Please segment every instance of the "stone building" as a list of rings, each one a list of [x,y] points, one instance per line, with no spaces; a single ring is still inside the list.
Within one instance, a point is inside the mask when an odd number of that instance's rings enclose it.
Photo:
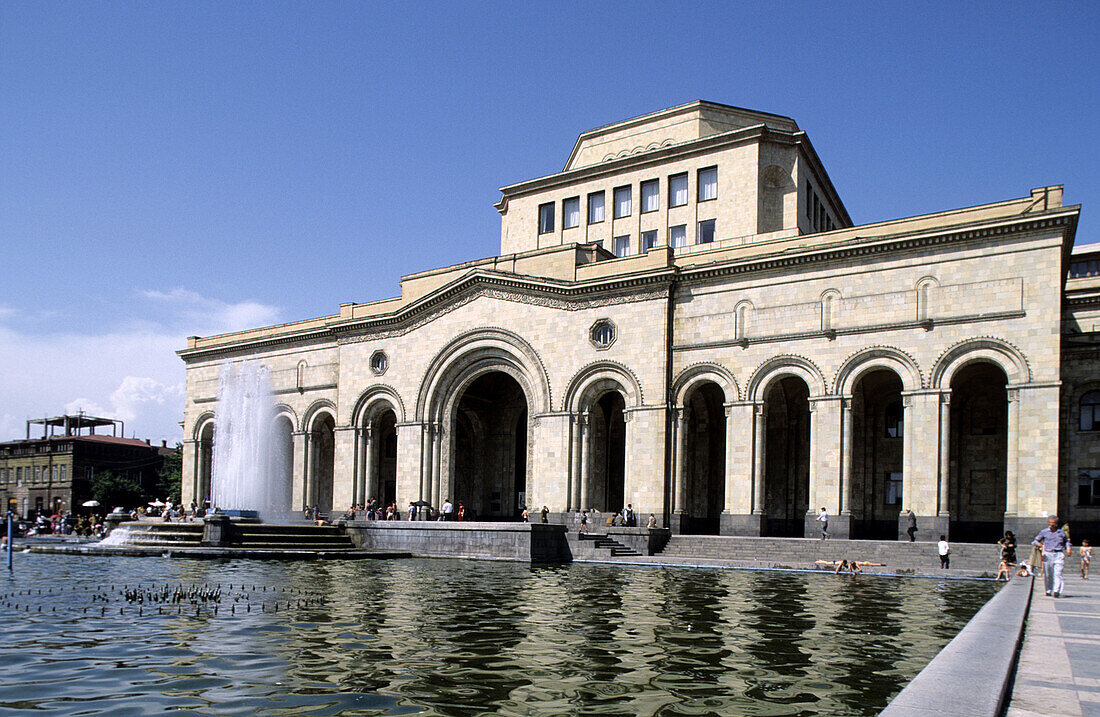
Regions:
[[[28,518],[40,513],[48,515],[78,509],[83,502],[91,498],[90,485],[95,475],[109,471],[141,485],[153,485],[166,457],[176,452],[162,441],[161,446],[151,446],[149,442],[118,435],[123,426],[121,421],[79,414],[27,420],[26,439],[0,442],[0,503],[11,508],[17,515]],[[31,437],[31,426],[42,426],[42,436]],[[95,432],[104,426],[112,430],[110,435]]]
[[[277,404],[274,424],[290,460],[284,475],[273,477],[290,505],[340,509],[373,496],[389,503],[461,501],[481,519],[513,519],[523,506],[548,506],[557,521],[581,509],[616,511],[628,504],[680,532],[793,536],[811,534],[815,514],[826,506],[834,536],[897,538],[901,513],[913,509],[923,538],[989,539],[1007,528],[1026,532],[1059,509],[1075,520],[1096,520],[1100,511],[1078,504],[1078,471],[1100,470],[1100,446],[1078,447],[1078,394],[1100,402],[1087,380],[1095,368],[1091,316],[1100,324],[1100,282],[1067,278],[1079,207],[1063,207],[1061,186],[1043,187],[1007,201],[872,224],[854,226],[808,138],[790,118],[698,101],[581,133],[562,172],[502,188],[501,255],[402,277],[400,297],[365,304],[343,303],[336,315],[211,337],[191,337],[180,354],[187,367],[183,501],[208,492],[220,366],[227,361],[256,360],[269,369]]]

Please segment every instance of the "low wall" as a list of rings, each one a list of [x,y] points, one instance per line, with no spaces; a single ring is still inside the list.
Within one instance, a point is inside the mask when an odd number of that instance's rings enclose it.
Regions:
[[[1030,603],[1034,578],[1016,577],[1001,589],[889,705],[881,714],[887,717],[920,717],[936,715],[967,715],[995,717],[1002,714],[1010,696],[1017,653]]]
[[[347,533],[357,548],[373,551],[392,551],[412,554],[417,556],[511,560],[529,562],[568,562],[571,558],[565,535],[566,529],[564,525],[529,523],[399,521],[351,521],[346,524]]]

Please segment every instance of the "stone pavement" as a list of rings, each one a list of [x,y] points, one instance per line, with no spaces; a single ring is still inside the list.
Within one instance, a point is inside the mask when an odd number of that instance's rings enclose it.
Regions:
[[[1065,589],[1060,599],[1045,596],[1041,577],[1037,577],[1033,588],[1032,601],[1012,694],[1007,713],[1008,717],[1025,717],[1055,714],[1065,716],[1100,717],[1100,574],[1094,571],[1087,582],[1080,578],[1080,560],[1075,548],[1073,555],[1066,560]]]

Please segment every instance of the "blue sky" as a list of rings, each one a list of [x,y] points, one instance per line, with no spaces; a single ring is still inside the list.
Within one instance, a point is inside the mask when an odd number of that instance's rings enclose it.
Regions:
[[[340,302],[394,297],[403,274],[497,254],[499,240],[498,187],[560,170],[579,131],[700,98],[792,116],[807,131],[855,222],[864,223],[1025,196],[1032,187],[1064,183],[1066,202],[1084,204],[1077,243],[1100,241],[1091,199],[1099,195],[1100,4],[948,3],[545,3],[62,3],[0,2],[0,440],[21,436],[25,418],[81,408],[127,419],[127,434],[176,441],[183,402],[183,364],[173,355],[185,337],[334,313]]]

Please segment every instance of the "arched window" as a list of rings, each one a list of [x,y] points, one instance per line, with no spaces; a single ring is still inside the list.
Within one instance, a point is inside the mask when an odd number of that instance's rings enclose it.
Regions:
[[[1094,390],[1086,393],[1081,397],[1080,404],[1080,430],[1085,431],[1093,431],[1100,430],[1100,391]]]

